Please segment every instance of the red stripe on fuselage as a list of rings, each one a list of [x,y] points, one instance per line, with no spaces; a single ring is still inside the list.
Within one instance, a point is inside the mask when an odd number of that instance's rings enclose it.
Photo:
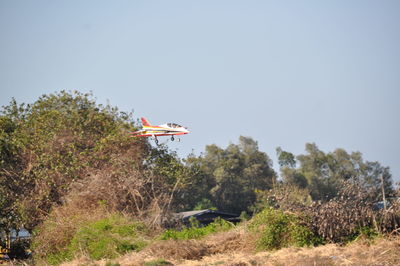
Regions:
[[[189,133],[186,132],[179,132],[175,133],[169,133],[165,134],[163,133],[147,134],[137,134],[135,135],[133,134],[132,137],[146,137],[159,136],[163,136],[180,135],[184,135]],[[133,133],[135,132],[131,132]]]

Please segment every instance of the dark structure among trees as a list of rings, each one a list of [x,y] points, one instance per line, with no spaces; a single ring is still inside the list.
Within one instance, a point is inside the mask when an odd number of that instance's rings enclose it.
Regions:
[[[186,225],[190,225],[190,220],[194,218],[202,225],[207,225],[213,222],[216,218],[220,217],[220,218],[230,222],[236,223],[240,222],[240,219],[238,215],[230,213],[223,212],[215,210],[206,209],[204,210],[200,210],[183,212],[177,213],[174,215],[176,219],[180,220],[182,222]]]

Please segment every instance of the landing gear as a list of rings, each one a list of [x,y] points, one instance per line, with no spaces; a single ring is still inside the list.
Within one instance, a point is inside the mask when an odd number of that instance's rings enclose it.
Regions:
[[[172,134],[171,139],[171,141],[175,141],[175,139],[178,143],[179,142],[182,140],[179,138],[175,138]]]
[[[157,137],[154,137],[156,145],[158,146],[159,144]]]

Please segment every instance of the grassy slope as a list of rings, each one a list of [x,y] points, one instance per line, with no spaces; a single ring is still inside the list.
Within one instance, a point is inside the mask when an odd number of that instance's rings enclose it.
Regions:
[[[376,239],[373,243],[363,240],[359,240],[345,246],[340,246],[332,244],[311,248],[286,248],[275,251],[267,252],[254,252],[254,240],[239,227],[233,230],[212,235],[200,240],[182,240],[178,241],[172,240],[155,242],[140,252],[136,252],[130,253],[113,261],[121,266],[126,265],[143,265],[147,262],[154,261],[161,258],[176,265],[293,265],[400,265],[400,237],[392,238],[384,238]],[[91,261],[86,258],[82,258],[62,265],[84,265],[88,264],[105,265],[108,261],[99,261],[95,262]]]

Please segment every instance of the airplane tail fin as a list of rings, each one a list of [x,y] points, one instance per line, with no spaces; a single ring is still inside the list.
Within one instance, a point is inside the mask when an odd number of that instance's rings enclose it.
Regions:
[[[142,117],[141,119],[143,127],[144,126],[151,126],[150,123],[145,119],[147,118]]]

